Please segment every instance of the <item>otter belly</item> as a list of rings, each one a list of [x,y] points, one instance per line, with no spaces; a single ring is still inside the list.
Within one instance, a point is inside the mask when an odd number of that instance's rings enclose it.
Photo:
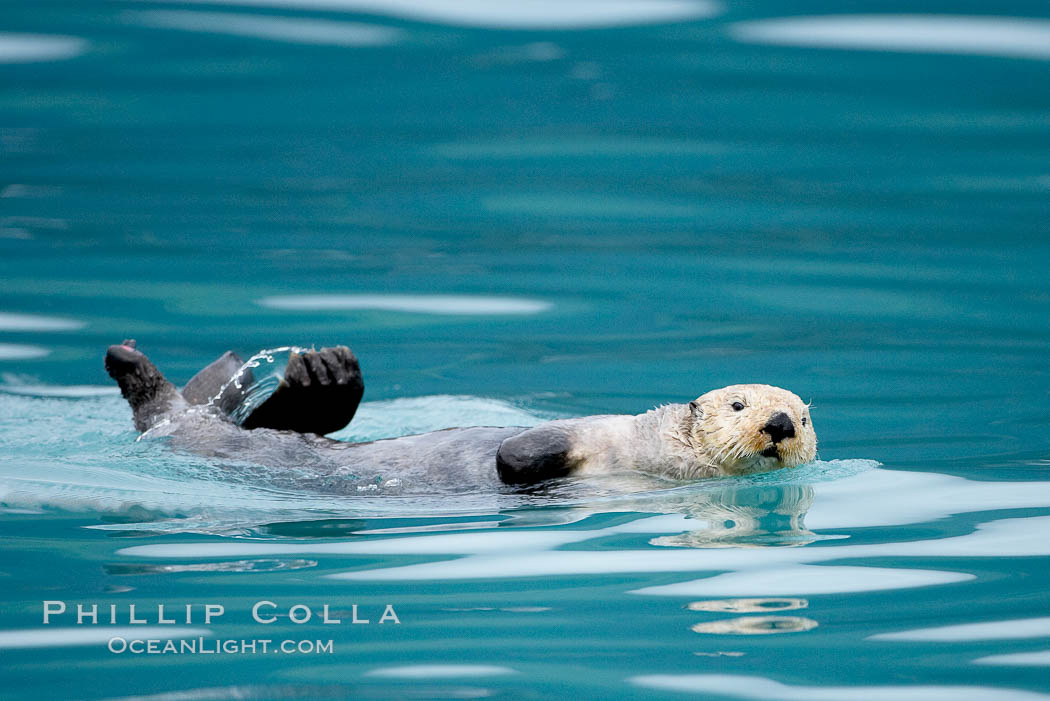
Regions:
[[[273,468],[265,474],[277,486],[296,486],[329,492],[355,494],[362,483],[383,483],[396,478],[408,492],[435,491],[470,491],[500,486],[496,468],[496,454],[503,440],[527,429],[520,427],[476,427],[447,429],[428,433],[361,443],[344,442],[315,435],[269,429],[245,430],[214,412],[197,406],[170,415],[149,432],[150,437],[166,439],[174,449],[214,458],[225,459]]]
[[[496,455],[503,440],[527,430],[522,427],[471,427],[449,429],[422,434],[365,443],[347,443],[336,441],[328,441],[322,452],[347,471],[360,476],[378,475],[385,479],[395,478],[418,485],[449,486],[453,485],[465,488],[494,487],[500,484],[496,469]]]

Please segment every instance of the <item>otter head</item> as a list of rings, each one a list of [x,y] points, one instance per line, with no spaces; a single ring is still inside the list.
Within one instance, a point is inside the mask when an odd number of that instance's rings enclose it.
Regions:
[[[783,389],[766,385],[747,384],[730,386],[709,392],[690,403],[687,433],[699,460],[707,467],[714,467],[724,474],[744,474],[797,466],[815,459],[817,441],[807,405],[796,395]]]

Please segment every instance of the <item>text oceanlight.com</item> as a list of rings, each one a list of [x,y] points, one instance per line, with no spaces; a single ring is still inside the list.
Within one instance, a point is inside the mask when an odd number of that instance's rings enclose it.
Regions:
[[[110,652],[117,654],[265,654],[270,653],[293,654],[332,654],[334,649],[332,640],[310,640],[230,639],[220,640],[201,637],[177,640],[143,639],[127,639],[120,636],[109,639],[107,646]]]

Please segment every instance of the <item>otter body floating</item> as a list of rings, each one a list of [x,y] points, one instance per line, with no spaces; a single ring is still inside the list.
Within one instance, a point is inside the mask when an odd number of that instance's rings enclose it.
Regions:
[[[425,479],[440,483],[460,481],[528,485],[559,477],[637,470],[683,479],[763,472],[802,464],[815,458],[816,438],[807,406],[793,392],[766,385],[734,385],[706,393],[688,404],[669,404],[639,415],[607,415],[552,421],[533,427],[469,427],[356,444],[321,437],[348,425],[363,395],[363,381],[357,359],[347,346],[291,353],[283,378],[270,396],[236,422],[251,376],[236,355],[229,351],[196,375],[180,393],[131,341],[109,347],[104,364],[133,410],[135,428],[143,433],[161,425],[185,447],[200,453],[292,467],[325,467],[334,475],[372,471],[386,475]]]

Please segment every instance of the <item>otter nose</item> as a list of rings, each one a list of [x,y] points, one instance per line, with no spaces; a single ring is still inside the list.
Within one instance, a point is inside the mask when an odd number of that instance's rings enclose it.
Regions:
[[[796,435],[794,425],[788,415],[783,412],[778,412],[772,416],[762,430],[769,435],[775,445],[786,438],[790,438]]]

